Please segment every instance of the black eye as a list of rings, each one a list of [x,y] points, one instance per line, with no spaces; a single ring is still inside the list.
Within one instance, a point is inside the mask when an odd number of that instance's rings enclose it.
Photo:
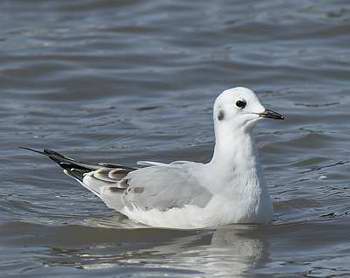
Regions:
[[[246,101],[242,100],[238,100],[236,103],[236,106],[242,109],[245,108],[246,104],[247,104]]]

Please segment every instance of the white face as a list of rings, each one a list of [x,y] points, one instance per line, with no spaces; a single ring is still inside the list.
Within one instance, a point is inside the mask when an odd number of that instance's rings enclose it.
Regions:
[[[262,105],[257,97],[253,91],[249,89],[241,87],[237,87],[235,88],[229,89],[220,94],[216,100],[214,106],[214,120],[220,124],[226,124],[230,125],[234,128],[242,128],[246,130],[249,130],[254,127],[257,121],[264,118],[283,119],[283,116],[277,113],[267,109]]]

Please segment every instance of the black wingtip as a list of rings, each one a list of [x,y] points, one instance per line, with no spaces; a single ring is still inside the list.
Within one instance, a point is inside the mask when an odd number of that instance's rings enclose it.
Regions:
[[[44,155],[47,155],[47,153],[45,152],[30,148],[28,147],[20,146],[17,148],[30,151]]]

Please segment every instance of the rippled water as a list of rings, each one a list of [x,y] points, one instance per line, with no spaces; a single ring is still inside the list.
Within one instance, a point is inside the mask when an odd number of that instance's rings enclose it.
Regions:
[[[0,242],[0,276],[55,277],[119,276],[136,277],[212,277],[301,277],[350,276],[350,184],[349,78],[350,74],[350,5],[348,1],[120,1],[94,0],[58,1],[5,0],[0,2],[0,85],[1,91],[0,114],[1,133]],[[270,226],[233,225],[215,230],[182,231],[154,229],[134,229],[131,222],[105,207],[103,203],[65,176],[49,160],[18,150],[17,146],[50,147],[87,161],[121,162],[133,166],[136,160],[153,160],[167,162],[175,159],[205,161],[210,157],[213,144],[211,108],[214,97],[224,89],[239,85],[255,88],[265,105],[289,116],[285,122],[264,122],[257,128],[256,135],[275,209],[274,223]]]

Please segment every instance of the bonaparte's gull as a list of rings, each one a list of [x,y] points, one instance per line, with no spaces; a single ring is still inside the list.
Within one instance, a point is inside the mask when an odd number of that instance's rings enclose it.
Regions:
[[[224,91],[216,99],[214,104],[213,115],[215,135],[215,146],[213,156],[209,163],[201,163],[186,161],[176,161],[169,164],[145,161],[138,163],[144,167],[138,168],[131,168],[116,164],[99,163],[94,165],[80,162],[50,150],[38,151],[29,148],[25,148],[47,156],[63,168],[65,174],[75,179],[101,199],[109,207],[125,215],[131,219],[149,226],[186,229],[210,227],[234,223],[269,223],[272,218],[272,204],[268,190],[263,178],[256,153],[256,149],[252,135],[253,126],[262,118],[285,119],[282,115],[264,108],[253,91],[242,87],[236,87]]]

